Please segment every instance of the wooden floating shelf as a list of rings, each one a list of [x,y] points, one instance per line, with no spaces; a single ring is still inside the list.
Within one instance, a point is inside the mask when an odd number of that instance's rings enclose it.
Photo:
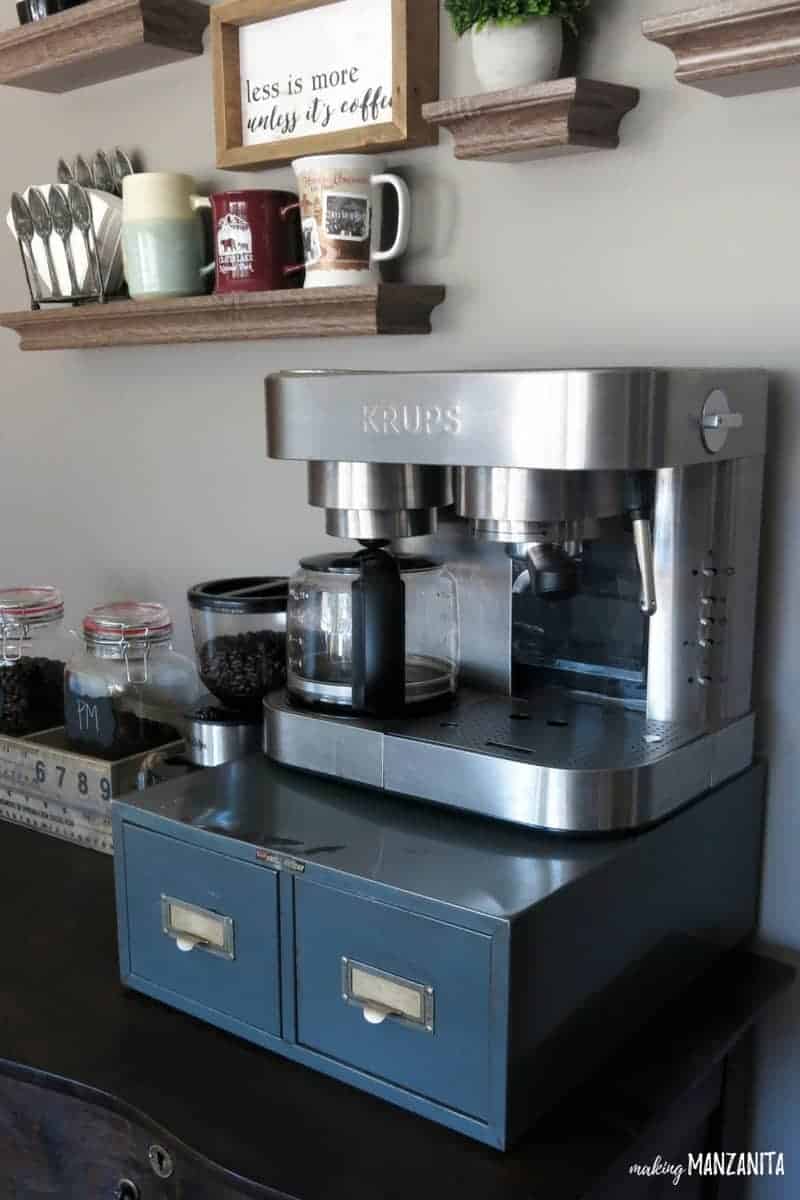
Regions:
[[[89,0],[78,7],[0,34],[0,84],[49,93],[62,93],[146,70],[203,53],[203,33],[209,22],[209,8],[195,0]]]
[[[207,342],[250,341],[279,338],[427,334],[431,332],[430,312],[444,300],[445,287],[433,285],[380,284],[372,286],[299,289],[247,294],[199,296],[182,299],[142,301],[118,300],[75,307],[49,306],[40,310],[0,314],[0,326],[18,332],[22,350],[38,351]]]
[[[671,49],[676,59],[675,77],[678,81],[724,97],[730,97],[800,86],[800,0],[746,0],[742,3],[724,2],[643,21],[642,28],[645,38]]]
[[[455,158],[503,161],[525,161],[563,154],[616,148],[619,143],[619,125],[624,115],[637,105],[640,93],[635,88],[593,80],[572,77],[490,93],[429,103],[423,106],[423,117],[433,124],[444,126],[453,134]]]

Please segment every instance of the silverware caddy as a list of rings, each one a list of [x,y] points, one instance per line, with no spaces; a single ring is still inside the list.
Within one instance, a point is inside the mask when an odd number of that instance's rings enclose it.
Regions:
[[[11,220],[18,241],[32,308],[37,311],[43,304],[60,303],[105,302],[107,290],[92,213],[91,199],[85,188],[74,183],[50,186],[46,195],[40,188],[30,188],[27,200],[20,193],[13,193],[11,199]],[[55,246],[60,247],[66,262],[69,287],[64,287],[64,280],[59,278],[54,256]],[[81,236],[84,261],[77,265],[73,235],[77,231]],[[37,263],[37,247],[44,249]]]

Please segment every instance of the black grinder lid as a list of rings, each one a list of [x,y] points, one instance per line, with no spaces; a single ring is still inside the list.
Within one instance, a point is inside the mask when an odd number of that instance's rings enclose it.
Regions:
[[[250,614],[282,612],[286,610],[288,597],[288,579],[284,577],[244,577],[211,581],[197,585],[188,590],[189,605],[192,609],[228,614]]]
[[[299,561],[301,568],[323,574],[359,575],[361,567],[361,561],[367,552],[363,550],[351,553],[327,554],[305,557]],[[408,554],[392,554],[388,556],[395,560],[401,573],[420,572],[435,569],[437,564],[424,556]]]

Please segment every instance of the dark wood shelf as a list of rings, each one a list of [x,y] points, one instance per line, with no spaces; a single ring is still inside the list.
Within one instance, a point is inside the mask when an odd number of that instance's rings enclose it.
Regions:
[[[203,33],[209,22],[209,8],[195,0],[89,0],[84,4],[56,15],[0,34],[0,84],[51,93],[62,93],[146,70],[203,53]]]
[[[645,38],[671,49],[676,59],[675,77],[680,82],[725,97],[730,97],[800,86],[800,0],[747,0],[734,6],[728,1],[642,21],[642,28]]]
[[[525,161],[563,154],[616,148],[619,143],[619,127],[622,117],[638,104],[639,92],[635,88],[587,79],[572,77],[490,93],[435,102],[423,106],[423,117],[431,123],[447,128],[453,134],[455,158],[503,161]]]
[[[22,350],[96,349],[109,347],[261,340],[280,338],[423,334],[431,333],[431,311],[444,300],[445,288],[437,285],[378,284],[373,286],[300,289],[247,294],[199,296],[183,299],[142,301],[118,300],[75,307],[48,306],[40,310],[0,314],[0,326],[18,332]]]

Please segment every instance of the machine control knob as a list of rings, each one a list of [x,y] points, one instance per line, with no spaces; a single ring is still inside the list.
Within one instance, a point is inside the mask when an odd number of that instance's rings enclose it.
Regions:
[[[707,675],[697,675],[697,682],[702,686],[706,686],[710,685],[713,681],[711,676]]]
[[[726,393],[721,389],[716,389],[707,396],[702,412],[700,422],[701,437],[706,450],[712,453],[717,453],[723,449],[731,430],[741,429],[744,424],[743,414],[731,411]]]
[[[714,644],[714,640],[709,638],[699,638],[697,643],[700,648],[707,649],[712,648]]]
[[[715,622],[715,618],[707,616],[701,616],[699,619],[699,624],[705,629],[714,624]]]

